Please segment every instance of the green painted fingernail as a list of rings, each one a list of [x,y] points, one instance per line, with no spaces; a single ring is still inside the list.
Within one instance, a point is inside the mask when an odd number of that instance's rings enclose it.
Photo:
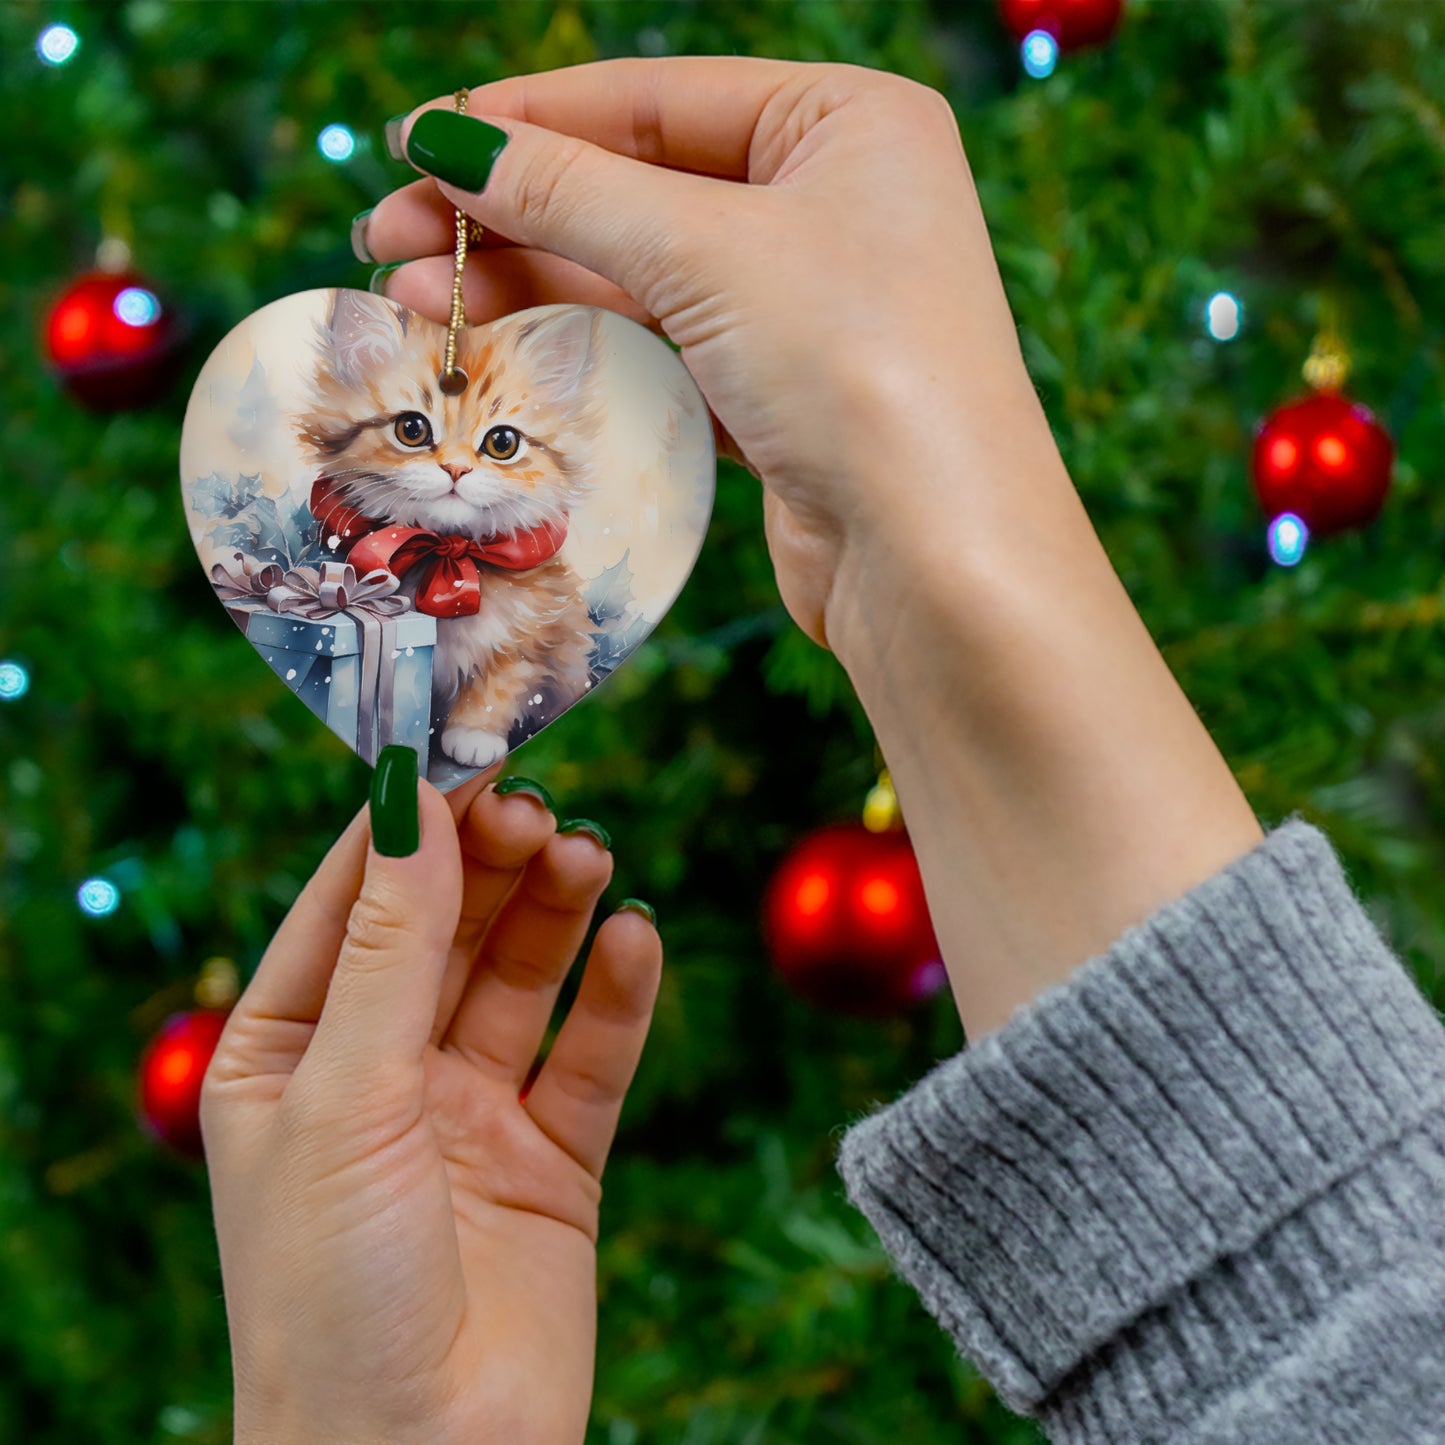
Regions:
[[[382,749],[372,777],[370,797],[370,815],[373,843],[378,853],[390,857],[403,857],[413,855],[419,847],[418,756],[411,747],[391,745]]]
[[[549,792],[541,783],[522,777],[513,775],[500,781],[494,785],[495,793],[502,796],[520,793],[537,798],[550,811],[555,812],[555,804]]]
[[[368,284],[368,290],[374,294],[385,296],[386,292],[386,284],[390,274],[406,262],[393,262],[379,267],[373,272]]]
[[[505,132],[486,122],[448,110],[432,109],[423,112],[414,123],[406,142],[406,158],[418,168],[465,191],[480,192],[485,186],[494,164],[509,139]]]
[[[376,265],[376,258],[371,253],[367,244],[366,229],[373,207],[360,212],[353,218],[350,228],[350,242],[353,253],[359,261],[365,264]]]
[[[604,827],[595,821],[584,819],[574,819],[566,821],[559,825],[557,832],[563,834],[584,833],[590,835],[603,849],[610,850],[612,845],[610,835]]]
[[[409,112],[389,118],[385,123],[384,134],[386,148],[391,157],[398,161],[406,160],[402,143],[402,128]]]
[[[642,900],[634,898],[629,898],[622,901],[617,908],[616,912],[630,911],[638,913],[646,918],[650,924],[656,925],[656,914],[652,906]]]

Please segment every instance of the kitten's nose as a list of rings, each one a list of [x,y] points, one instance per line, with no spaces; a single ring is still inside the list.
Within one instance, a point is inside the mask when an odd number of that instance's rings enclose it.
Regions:
[[[470,466],[446,463],[440,463],[443,470],[448,473],[454,485],[464,475],[468,474],[472,470]]]

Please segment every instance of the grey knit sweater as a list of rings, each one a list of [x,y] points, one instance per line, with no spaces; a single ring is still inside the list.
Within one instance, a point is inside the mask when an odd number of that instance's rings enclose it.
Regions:
[[[1445,1029],[1359,906],[1326,837],[1293,819],[1245,856],[1136,928],[993,1034],[938,1067],[901,1099],[850,1129],[839,1162],[849,1192],[923,1302],[1013,1409],[1041,1416],[1052,1441],[1391,1445],[1445,1440]]]

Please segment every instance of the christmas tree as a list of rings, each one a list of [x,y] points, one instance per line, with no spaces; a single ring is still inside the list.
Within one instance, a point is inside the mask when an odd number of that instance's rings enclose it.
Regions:
[[[243,982],[300,885],[367,792],[368,770],[283,688],[235,630],[196,564],[177,492],[177,441],[188,389],[211,346],[247,313],[287,293],[368,281],[346,244],[350,217],[413,175],[385,156],[382,121],[460,85],[613,55],[734,52],[885,67],[938,87],[953,102],[1035,380],[1080,493],[1135,603],[1267,825],[1298,811],[1330,833],[1378,922],[1437,1003],[1445,1002],[1444,492],[1432,484],[1444,449],[1445,10],[1364,0],[1285,6],[1133,0],[1112,40],[1077,51],[1011,37],[991,3],[688,3],[672,0],[576,4],[16,3],[0,10],[5,460],[0,497],[0,987],[0,1439],[55,1445],[230,1441],[231,1383],[224,1308],[204,1168],[153,1140],[137,1121],[137,1060],[215,954],[235,959]],[[838,665],[790,624],[772,584],[756,482],[726,462],[701,562],[670,616],[603,689],[527,744],[508,764],[613,832],[617,899],[635,893],[656,904],[669,959],[656,1021],[605,1182],[596,1445],[1031,1441],[1037,1432],[1005,1411],[890,1269],[870,1229],[846,1202],[832,1162],[839,1130],[963,1044],[947,993],[906,1015],[870,1021],[827,1012],[789,993],[769,965],[759,919],[768,880],[791,845],[827,822],[855,817],[879,767],[867,724]],[[1256,424],[1305,390],[1299,370],[1323,335],[1349,352],[1348,395],[1369,405],[1396,446],[1392,485],[1377,522],[1327,538],[1276,529],[1273,556],[1249,473]],[[87,411],[45,320],[98,253],[128,278],[130,326],[167,326],[124,409]]]

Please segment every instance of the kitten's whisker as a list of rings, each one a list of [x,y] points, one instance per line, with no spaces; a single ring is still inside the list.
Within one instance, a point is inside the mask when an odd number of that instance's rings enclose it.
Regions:
[[[348,492],[358,503],[371,499],[384,499],[391,487],[387,480],[373,475],[366,475],[363,481],[349,483]]]

